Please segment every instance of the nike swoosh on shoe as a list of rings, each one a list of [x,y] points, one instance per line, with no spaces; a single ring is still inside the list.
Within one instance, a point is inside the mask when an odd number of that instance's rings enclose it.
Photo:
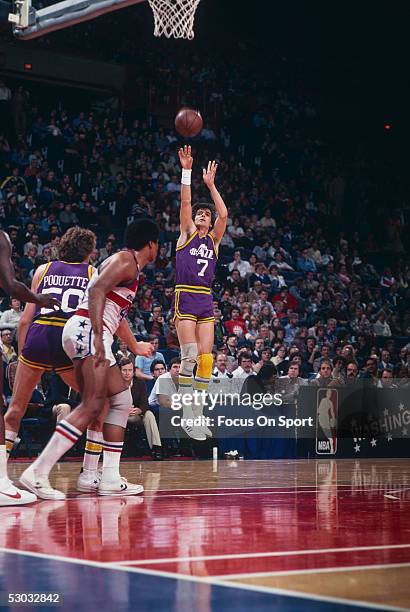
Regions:
[[[0,490],[0,494],[1,494],[13,499],[21,499],[21,494],[18,492],[17,492],[14,494],[8,494],[1,491]]]

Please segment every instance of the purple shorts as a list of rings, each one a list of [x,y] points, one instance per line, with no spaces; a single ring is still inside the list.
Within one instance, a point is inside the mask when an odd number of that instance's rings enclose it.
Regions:
[[[61,325],[56,325],[32,323],[28,331],[23,350],[18,360],[30,367],[49,371],[54,370],[57,372],[71,369],[73,365],[71,361],[63,349],[62,344],[62,335],[64,327]]]
[[[209,294],[192,293],[184,291],[176,290],[173,297],[172,308],[173,319],[192,320],[198,323],[214,322],[213,309],[213,297]]]

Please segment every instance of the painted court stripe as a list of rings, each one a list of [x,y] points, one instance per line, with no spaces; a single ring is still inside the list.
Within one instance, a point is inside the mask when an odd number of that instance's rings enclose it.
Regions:
[[[135,565],[139,564],[148,565],[178,562],[212,561],[217,560],[228,560],[252,558],[265,558],[272,557],[295,556],[315,555],[333,553],[358,552],[376,550],[384,550],[410,548],[410,544],[397,544],[395,545],[385,545],[373,546],[353,547],[320,549],[300,550],[246,553],[242,553],[219,555],[180,557],[156,559],[138,560],[120,561],[115,564],[120,565],[124,565],[128,564]]]
[[[223,496],[256,495],[293,495],[312,494],[316,494],[320,492],[321,488],[306,490],[298,490],[296,489],[268,491],[251,491],[249,492],[244,490],[240,491],[229,491],[214,493],[213,492],[191,493],[189,489],[187,493],[164,493],[159,495],[151,496],[144,495],[144,497],[156,497],[159,499],[173,497],[190,497]],[[344,489],[338,492],[349,494],[354,492],[359,493],[365,493],[369,492],[383,494],[384,489],[380,488],[373,488],[367,489],[359,488],[357,489]],[[146,491],[151,491],[147,489]]]
[[[22,555],[82,565],[96,567],[102,569],[114,570],[174,579],[177,580],[201,583],[234,589],[247,590],[275,595],[280,595],[300,599],[333,603],[344,604],[353,608],[356,606],[376,610],[380,610],[396,612],[406,612],[406,609],[397,607],[375,604],[359,601],[312,594],[299,591],[294,591],[283,589],[236,583],[210,578],[199,577],[162,571],[120,566],[114,563],[104,563],[60,556],[42,553],[24,551],[0,547],[0,552]]]
[[[367,608],[371,610],[376,610],[402,612],[408,612],[408,609],[399,607],[380,604],[350,599],[317,595],[301,591],[294,591],[271,587],[266,587],[254,585],[250,585],[241,583],[231,583],[224,580],[217,580],[212,584],[223,586],[232,586],[238,584],[246,590],[250,590],[260,592],[293,597],[297,597],[298,592],[300,597],[314,601],[323,601],[332,603],[342,604],[353,607],[358,606],[363,608]],[[332,609],[330,606],[329,611]]]
[[[410,567],[410,563],[391,563],[389,564],[359,565],[351,566],[332,567],[292,570],[271,571],[248,573],[226,574],[212,576],[217,580],[224,580],[243,579],[260,577],[298,575],[322,573],[326,573],[352,571],[359,571],[385,569],[395,569],[401,567]]]

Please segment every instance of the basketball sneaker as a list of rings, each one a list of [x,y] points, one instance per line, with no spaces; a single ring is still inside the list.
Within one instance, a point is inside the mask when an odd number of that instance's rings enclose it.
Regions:
[[[37,475],[36,476],[34,468],[31,466],[25,470],[20,477],[20,483],[27,489],[42,499],[62,500],[66,498],[64,493],[51,487],[51,485],[47,476]]]
[[[212,437],[213,435],[211,431],[207,425],[206,426],[207,421],[206,417],[203,414],[204,407],[202,404],[198,406],[193,406],[192,408],[194,416],[197,419],[199,416],[201,419],[201,425],[197,426],[197,430],[198,429],[207,437]]]
[[[98,488],[98,495],[106,496],[109,495],[127,496],[141,494],[144,490],[143,486],[130,483],[124,478],[120,476],[120,479],[115,481],[101,481]]]
[[[182,428],[189,437],[197,441],[206,441],[206,436],[201,426],[190,424],[193,423],[195,419],[195,415],[192,407],[184,405],[183,408],[183,413],[181,425]]]
[[[84,472],[82,469],[77,481],[77,485],[76,487],[78,491],[85,492],[97,492],[101,481],[101,471],[89,472]]]
[[[37,501],[37,496],[27,491],[16,488],[8,478],[4,478],[0,480],[0,506],[11,506],[28,504]]]

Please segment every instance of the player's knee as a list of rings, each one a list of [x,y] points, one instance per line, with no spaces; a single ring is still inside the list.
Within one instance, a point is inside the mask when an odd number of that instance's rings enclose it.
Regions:
[[[88,401],[84,402],[84,411],[86,411],[89,419],[93,421],[97,420],[104,406],[104,397],[100,398],[95,396]]]
[[[125,428],[129,417],[129,414],[133,404],[131,392],[129,388],[118,393],[110,398],[110,407],[104,423],[117,426]]]
[[[203,378],[208,379],[211,377],[212,371],[213,361],[213,357],[211,353],[206,353],[198,356],[197,361],[197,376]]]
[[[197,343],[187,343],[181,345],[181,367],[180,371],[181,375],[192,376],[193,371],[196,364],[198,352]]]

